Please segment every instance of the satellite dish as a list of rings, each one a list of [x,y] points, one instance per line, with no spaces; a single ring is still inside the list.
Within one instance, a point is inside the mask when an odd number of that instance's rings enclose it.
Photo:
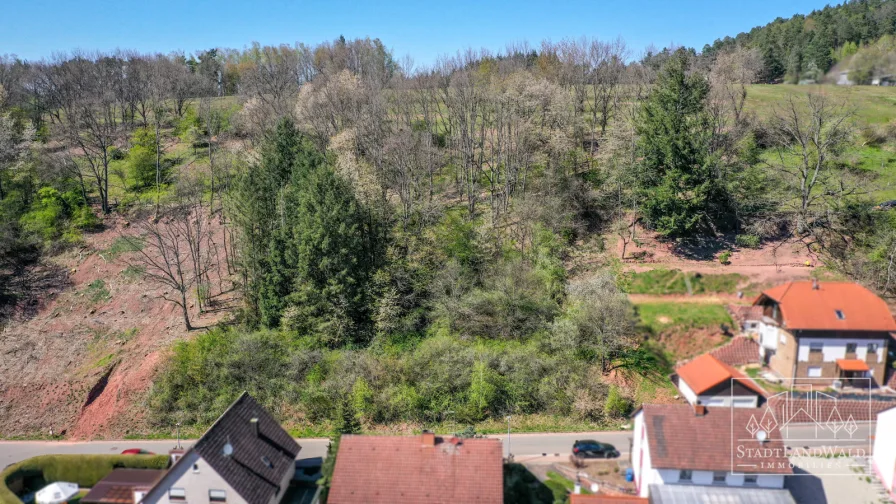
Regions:
[[[756,432],[756,439],[761,443],[766,441],[768,437],[768,436],[767,432],[763,430],[760,430]]]
[[[224,456],[228,457],[232,455],[233,453],[233,448],[232,444],[228,441],[223,447],[222,451]]]

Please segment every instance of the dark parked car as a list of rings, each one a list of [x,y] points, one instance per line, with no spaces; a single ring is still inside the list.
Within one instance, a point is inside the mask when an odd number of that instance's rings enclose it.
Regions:
[[[620,453],[614,446],[606,443],[602,443],[594,440],[576,440],[573,446],[573,455],[579,458],[614,458],[619,457]]]

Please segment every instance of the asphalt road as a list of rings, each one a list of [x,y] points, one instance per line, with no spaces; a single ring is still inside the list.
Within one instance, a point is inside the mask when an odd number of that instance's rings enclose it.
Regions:
[[[139,448],[158,453],[165,453],[176,445],[174,440],[154,440],[142,441],[124,440],[120,441],[100,441],[80,442],[58,441],[0,441],[0,468],[37,455],[48,454],[114,454],[130,448]],[[536,461],[540,458],[550,459],[559,456],[564,458],[568,456],[575,441],[581,439],[592,439],[612,444],[621,452],[621,457],[627,457],[631,446],[631,431],[603,431],[601,432],[567,433],[510,434],[510,450],[518,460]],[[874,432],[874,423],[860,423],[851,437],[844,431],[839,432],[834,443],[831,437],[818,437],[814,425],[791,426],[786,445],[796,447],[838,446],[843,447],[868,447],[870,437]],[[296,439],[302,447],[300,458],[325,456],[328,443],[327,439],[314,438]],[[507,435],[490,435],[504,444],[504,453],[507,454]],[[191,445],[194,440],[182,441],[184,447]]]

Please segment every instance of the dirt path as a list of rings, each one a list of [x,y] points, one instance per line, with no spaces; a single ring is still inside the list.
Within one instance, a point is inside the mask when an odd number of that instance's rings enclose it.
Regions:
[[[671,295],[645,294],[629,294],[628,296],[630,301],[635,304],[648,303],[683,303],[706,304],[728,304],[737,303],[748,304],[753,300],[744,298],[739,299],[736,295],[722,294],[699,294],[691,296],[675,294]]]
[[[625,269],[637,272],[656,269],[678,269],[683,271],[707,274],[736,273],[749,277],[749,283],[755,286],[765,286],[809,278],[813,270],[823,264],[815,254],[809,252],[804,243],[788,240],[770,241],[755,249],[741,248],[732,245],[733,237],[707,244],[703,249],[692,249],[684,252],[675,242],[661,239],[651,232],[639,227],[637,245],[631,243],[626,249],[626,258],[623,262]],[[730,251],[730,264],[722,265],[718,258],[721,251]],[[621,238],[617,238],[615,249],[618,257],[622,256],[623,243]]]

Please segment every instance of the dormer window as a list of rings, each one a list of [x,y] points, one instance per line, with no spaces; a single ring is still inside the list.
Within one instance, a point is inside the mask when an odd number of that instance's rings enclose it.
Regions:
[[[845,314],[840,310],[835,310],[835,314],[838,320],[845,320]]]

